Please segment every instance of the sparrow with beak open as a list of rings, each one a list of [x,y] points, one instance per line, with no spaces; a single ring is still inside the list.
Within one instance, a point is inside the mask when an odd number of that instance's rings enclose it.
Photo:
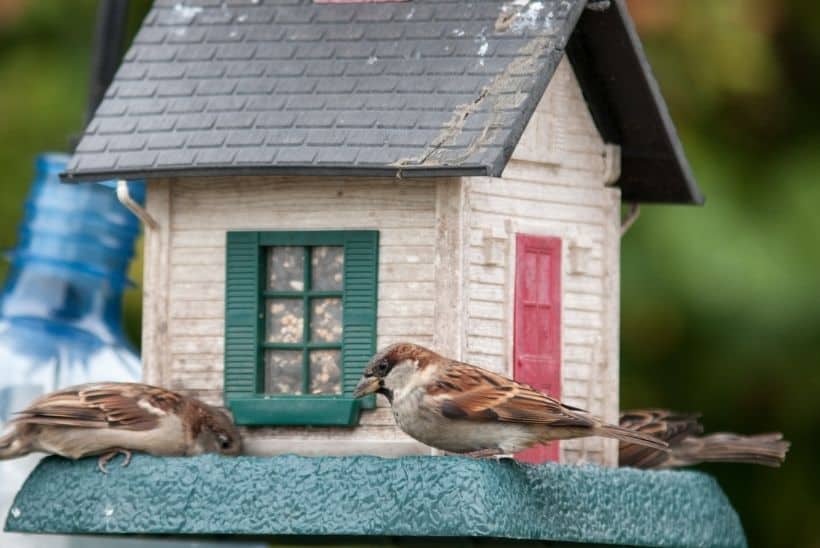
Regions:
[[[601,436],[644,445],[659,450],[665,449],[666,443],[650,435],[608,424],[580,409],[568,406],[528,386],[482,368],[448,359],[426,348],[410,343],[396,343],[377,353],[366,367],[355,392],[357,397],[373,393],[383,394],[390,402],[397,425],[406,433],[420,442],[445,451],[483,456],[514,453],[548,441],[589,436]]]
[[[98,468],[106,473],[106,463],[119,453],[125,454],[124,467],[130,462],[131,451],[138,451],[160,456],[187,456],[210,452],[236,456],[241,451],[241,438],[231,419],[222,411],[195,399],[158,387],[136,383],[99,383],[71,387],[48,394],[35,401],[9,422],[10,431],[0,439],[0,459],[14,458],[34,452],[50,453],[73,459],[99,454]]]

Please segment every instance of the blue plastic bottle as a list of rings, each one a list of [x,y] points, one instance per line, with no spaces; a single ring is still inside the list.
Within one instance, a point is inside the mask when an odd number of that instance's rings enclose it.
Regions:
[[[73,184],[60,184],[58,174],[65,169],[69,157],[61,154],[47,154],[37,157],[35,181],[28,197],[16,247],[9,254],[11,268],[0,297],[0,426],[34,398],[61,387],[95,381],[138,381],[142,375],[139,357],[125,338],[121,324],[123,291],[128,283],[127,273],[140,227],[138,219],[117,201],[114,182]],[[77,536],[32,535],[2,533],[2,527],[14,496],[42,456],[38,454],[23,458],[0,462],[0,548],[214,548],[218,546],[265,547],[263,543],[154,540]],[[130,194],[137,202],[144,202],[144,184],[129,183]]]
[[[118,202],[112,185],[108,183],[69,185],[60,183],[58,175],[66,166],[68,155],[46,154],[36,159],[36,179],[28,197],[16,248],[7,254],[11,267],[0,298],[0,421],[6,420],[35,396],[69,385],[98,380],[134,381],[141,377],[139,357],[125,338],[122,328],[122,294],[127,282],[127,272],[140,226],[138,219]],[[143,200],[144,185],[131,183],[130,190],[135,199]]]
[[[28,197],[16,247],[7,254],[11,268],[0,295],[0,424],[36,397],[61,387],[98,380],[137,381],[141,375],[139,357],[125,338],[122,327],[122,295],[127,283],[127,272],[140,226],[138,219],[118,202],[113,185],[109,183],[70,185],[60,183],[58,175],[65,167],[69,157],[57,153],[37,157],[35,180]],[[0,462],[0,521],[4,521],[13,496],[41,455],[34,455],[21,459]],[[0,534],[0,547],[67,546],[73,542],[66,538]],[[144,200],[144,185],[131,183],[129,192],[139,201]]]

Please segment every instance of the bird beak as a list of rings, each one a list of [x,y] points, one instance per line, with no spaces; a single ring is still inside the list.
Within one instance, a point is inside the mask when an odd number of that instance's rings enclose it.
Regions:
[[[353,396],[357,398],[377,392],[381,385],[380,380],[375,377],[362,377],[355,390]]]

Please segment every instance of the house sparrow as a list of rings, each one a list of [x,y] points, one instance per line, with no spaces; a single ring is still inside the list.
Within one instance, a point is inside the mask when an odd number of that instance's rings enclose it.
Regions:
[[[564,404],[526,385],[481,368],[448,359],[426,348],[410,343],[396,343],[377,353],[366,367],[354,395],[358,397],[379,392],[389,400],[397,425],[407,434],[425,444],[445,451],[483,456],[517,453],[532,446],[553,440],[592,436],[604,436],[646,445],[662,452],[667,444],[650,435],[607,424],[582,410]]]
[[[669,451],[659,451],[621,441],[619,448],[619,465],[641,468],[665,468],[689,466],[705,462],[727,462],[757,464],[774,467],[780,467],[791,444],[784,440],[781,433],[770,433],[747,436],[730,433],[718,433],[702,436],[703,428],[695,414],[680,414],[666,410],[652,409],[624,411],[619,418],[621,427],[655,436],[669,443]]]
[[[134,450],[160,456],[182,456],[213,452],[229,455],[238,455],[241,448],[241,438],[230,418],[225,413],[202,402],[159,387],[136,383],[94,383],[66,388],[46,395],[36,400],[9,422],[11,431],[0,439],[0,459],[14,458],[38,451],[74,459],[99,454],[98,467],[105,474],[106,464],[120,452],[126,457],[122,466],[127,466]]]

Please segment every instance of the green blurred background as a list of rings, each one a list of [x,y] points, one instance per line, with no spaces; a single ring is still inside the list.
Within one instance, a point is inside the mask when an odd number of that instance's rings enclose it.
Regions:
[[[707,429],[746,432],[781,430],[794,442],[786,464],[780,471],[743,465],[705,467],[716,476],[740,514],[752,546],[820,547],[820,475],[815,468],[820,438],[820,183],[820,4],[806,0],[634,0],[629,4],[707,203],[705,207],[646,206],[623,242],[622,357],[622,406],[661,406],[702,411]],[[0,198],[0,249],[13,246],[25,194],[32,178],[33,158],[39,151],[66,150],[68,136],[81,130],[87,90],[91,40],[96,6],[95,0],[0,0],[0,164],[3,168]],[[127,295],[126,324],[131,340],[138,342],[141,297],[135,289]],[[130,23],[132,35],[150,1],[132,0]],[[140,279],[140,259],[133,266],[133,279]]]

